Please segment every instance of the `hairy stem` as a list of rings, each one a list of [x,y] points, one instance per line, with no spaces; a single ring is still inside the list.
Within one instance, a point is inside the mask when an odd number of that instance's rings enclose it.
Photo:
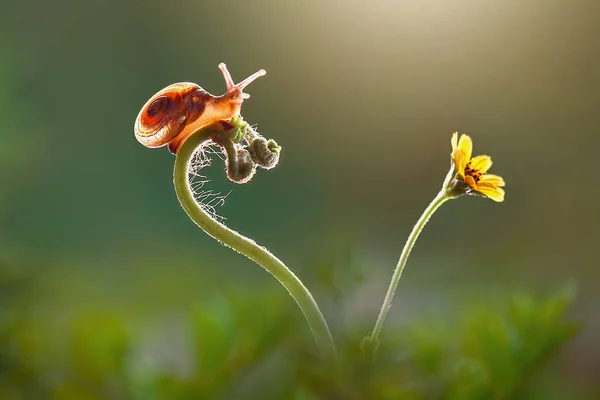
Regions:
[[[451,199],[443,188],[429,205],[419,219],[413,229],[405,245],[393,275],[382,306],[374,328],[370,335],[363,343],[363,351],[373,357],[376,353],[379,342],[379,335],[381,331],[391,304],[397,286],[402,274],[405,265],[412,249],[419,235],[430,218],[433,214],[445,201]]]
[[[262,267],[280,281],[297,303],[304,314],[312,331],[319,349],[332,357],[335,353],[335,347],[327,324],[316,302],[309,291],[295,274],[287,268],[285,264],[266,249],[255,242],[222,224],[216,220],[197,203],[191,189],[188,177],[188,167],[196,149],[210,139],[211,129],[215,129],[209,127],[189,137],[179,151],[175,161],[174,174],[174,184],[177,196],[181,205],[191,219],[210,236],[225,245],[244,255]]]

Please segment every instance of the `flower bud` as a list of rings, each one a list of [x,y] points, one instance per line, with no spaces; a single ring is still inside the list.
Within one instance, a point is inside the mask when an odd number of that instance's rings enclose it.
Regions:
[[[247,147],[255,163],[264,169],[272,169],[277,165],[281,148],[277,144],[273,139],[268,141],[262,137],[254,138],[248,147]]]
[[[245,148],[237,147],[231,151],[227,148],[227,175],[230,180],[236,183],[243,184],[249,182],[256,172],[256,165],[251,156],[250,152]]]

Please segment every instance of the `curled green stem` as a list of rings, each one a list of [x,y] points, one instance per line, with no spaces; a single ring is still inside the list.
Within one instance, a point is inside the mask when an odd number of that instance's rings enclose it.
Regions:
[[[253,240],[242,235],[217,221],[198,204],[194,197],[188,178],[188,168],[195,150],[206,142],[215,132],[216,128],[208,127],[188,138],[179,151],[175,161],[174,174],[174,185],[179,202],[192,221],[211,237],[240,253],[244,255],[262,267],[280,281],[297,303],[305,316],[312,331],[319,349],[330,356],[335,355],[335,347],[327,324],[316,302],[309,291],[295,274],[287,268],[285,264],[265,248],[259,245]]]
[[[375,354],[379,345],[379,336],[391,305],[395,291],[402,274],[405,265],[412,249],[419,235],[430,218],[437,209],[447,200],[451,198],[448,194],[445,189],[442,189],[429,205],[419,219],[413,229],[404,247],[393,275],[382,306],[374,328],[369,337],[365,338],[362,344],[364,354],[372,358]]]

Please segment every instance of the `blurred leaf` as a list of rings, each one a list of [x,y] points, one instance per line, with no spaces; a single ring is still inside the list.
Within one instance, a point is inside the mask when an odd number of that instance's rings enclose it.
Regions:
[[[113,313],[109,314],[98,312],[94,312],[89,314],[83,315],[76,319],[73,324],[71,339],[68,343],[73,366],[78,369],[87,369],[91,371],[117,373],[122,371],[123,361],[130,343],[130,334],[125,322],[118,316]]]
[[[285,291],[269,286],[269,290],[232,287],[226,292],[214,290],[188,312],[184,327],[191,340],[182,342],[184,355],[190,354],[192,362],[187,371],[178,371],[152,356],[147,347],[136,345],[139,337],[133,329],[131,318],[113,309],[81,305],[74,315],[65,316],[58,327],[52,318],[41,318],[26,307],[22,313],[2,314],[0,338],[0,392],[7,398],[31,399],[46,398],[67,399],[128,398],[136,400],[253,399],[342,399],[346,400],[381,399],[427,400],[432,399],[467,400],[528,399],[545,392],[547,385],[535,378],[550,356],[576,332],[577,326],[564,318],[574,295],[574,286],[569,286],[544,299],[522,291],[509,296],[492,306],[476,300],[467,303],[460,315],[406,321],[403,326],[387,326],[375,364],[365,362],[358,343],[368,328],[350,325],[347,332],[339,332],[336,338],[339,355],[339,363],[328,363],[320,358],[301,313]],[[159,347],[172,348],[168,336],[158,335]],[[21,304],[13,291],[9,297],[0,297],[0,301]],[[146,331],[150,321],[138,323],[136,330]],[[26,287],[32,282],[25,280],[21,282]]]

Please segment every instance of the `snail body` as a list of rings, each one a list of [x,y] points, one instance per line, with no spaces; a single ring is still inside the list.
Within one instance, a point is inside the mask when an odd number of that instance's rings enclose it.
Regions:
[[[220,96],[214,96],[196,84],[188,82],[175,83],[164,88],[149,99],[140,111],[135,121],[134,130],[136,139],[146,147],[154,148],[166,145],[173,154],[177,154],[186,139],[199,130],[209,125],[222,120],[227,120],[240,115],[241,106],[244,100],[251,96],[242,90],[256,79],[266,74],[265,70],[261,69],[239,83],[235,84],[225,64],[221,63],[219,67],[223,74],[227,87],[227,92]]]

